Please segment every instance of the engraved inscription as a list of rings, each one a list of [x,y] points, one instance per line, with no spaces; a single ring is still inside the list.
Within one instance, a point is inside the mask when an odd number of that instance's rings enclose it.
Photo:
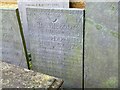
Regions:
[[[28,27],[28,24],[26,18],[27,18],[26,15],[26,7],[34,7],[49,8],[69,8],[69,0],[19,0],[18,5],[21,18],[23,24],[21,25],[23,25],[23,29],[24,33],[27,46],[27,50],[28,49],[30,48],[29,43]],[[55,20],[54,18],[53,22],[57,22],[56,18]]]

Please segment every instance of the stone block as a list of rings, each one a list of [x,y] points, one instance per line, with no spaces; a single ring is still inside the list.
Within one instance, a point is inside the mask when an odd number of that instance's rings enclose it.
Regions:
[[[32,56],[32,60],[33,70],[37,71],[62,78],[65,82],[63,86],[65,87],[76,88],[81,88],[82,86],[82,72],[83,66],[82,62],[83,56],[83,20],[84,10],[82,9],[44,9],[33,7],[29,7],[26,9],[27,13],[28,30],[30,41],[30,51]]]
[[[1,7],[0,12],[2,13],[2,17],[0,19],[0,23],[1,31],[0,40],[1,40],[0,42],[2,42],[0,45],[0,49],[2,53],[2,55],[0,57],[1,60],[11,64],[14,64],[22,67],[26,67],[27,69],[26,58],[24,48],[23,39],[22,41],[21,31],[22,31],[20,27],[20,20],[18,20],[19,15],[18,13],[18,9],[16,8],[12,8],[10,9],[6,8],[2,9]]]

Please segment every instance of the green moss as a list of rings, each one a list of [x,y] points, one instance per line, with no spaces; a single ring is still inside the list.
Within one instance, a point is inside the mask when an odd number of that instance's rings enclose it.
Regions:
[[[101,30],[102,29],[102,25],[98,24],[96,24],[96,28],[97,30]]]
[[[68,24],[71,26],[73,26],[77,24],[76,20],[76,16],[74,15],[70,15],[66,14],[65,16],[67,21],[67,25]]]
[[[94,24],[94,23],[90,18],[86,18],[86,22],[90,24]]]
[[[32,62],[31,53],[28,53],[29,63],[29,69],[32,69]]]
[[[114,4],[113,6],[112,4],[111,9],[111,10],[115,10],[116,9]]]
[[[110,31],[110,34],[114,37],[119,38],[120,34],[120,33],[114,31]]]
[[[76,80],[80,79],[80,77],[77,76],[76,77],[74,77],[75,74],[80,74],[77,72],[78,68],[76,66],[80,66],[80,65],[83,65],[81,64],[82,63],[82,51],[81,51],[82,49],[81,49],[81,46],[79,44],[78,45],[77,44],[73,47],[73,49],[70,51],[73,52],[72,55],[66,56],[66,61],[69,62],[69,65],[65,69],[66,70],[66,74],[65,75],[67,75],[65,77],[67,76],[67,80],[70,80],[71,81],[71,78],[74,78]],[[79,68],[80,69],[80,68]],[[72,82],[73,82],[73,81]]]
[[[29,61],[30,71],[32,68],[32,63],[33,62]]]
[[[80,46],[78,46],[73,48],[73,51],[75,54],[73,57],[75,60],[78,60],[82,54],[81,54],[81,49]],[[80,55],[81,54],[81,55]]]
[[[115,77],[110,77],[108,80],[103,83],[104,87],[109,88],[114,88],[118,87],[118,79]]]
[[[79,64],[77,63],[81,61],[78,61],[82,58],[82,54],[81,50],[83,50],[79,47],[81,46],[76,46],[76,48],[75,46],[71,52],[75,53],[71,56],[69,56],[68,55],[67,60],[69,60],[69,62],[71,65],[70,69],[71,68],[73,67],[73,62],[75,64]]]

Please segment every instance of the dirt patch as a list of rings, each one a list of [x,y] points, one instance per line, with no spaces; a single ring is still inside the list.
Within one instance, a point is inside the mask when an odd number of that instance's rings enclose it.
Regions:
[[[18,7],[17,2],[17,0],[0,0],[0,8],[14,8]]]
[[[70,0],[70,8],[83,8],[81,9],[85,8],[85,1],[83,0]]]

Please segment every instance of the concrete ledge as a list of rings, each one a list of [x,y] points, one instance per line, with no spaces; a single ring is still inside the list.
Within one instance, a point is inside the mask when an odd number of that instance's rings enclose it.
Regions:
[[[22,68],[9,64],[0,61],[1,65],[0,67],[2,70],[2,79],[0,81],[2,81],[2,88],[48,88],[46,89],[50,90],[54,88],[54,90],[56,90],[61,87],[61,86],[63,82],[63,80],[47,75],[40,73],[35,72],[27,69]]]

